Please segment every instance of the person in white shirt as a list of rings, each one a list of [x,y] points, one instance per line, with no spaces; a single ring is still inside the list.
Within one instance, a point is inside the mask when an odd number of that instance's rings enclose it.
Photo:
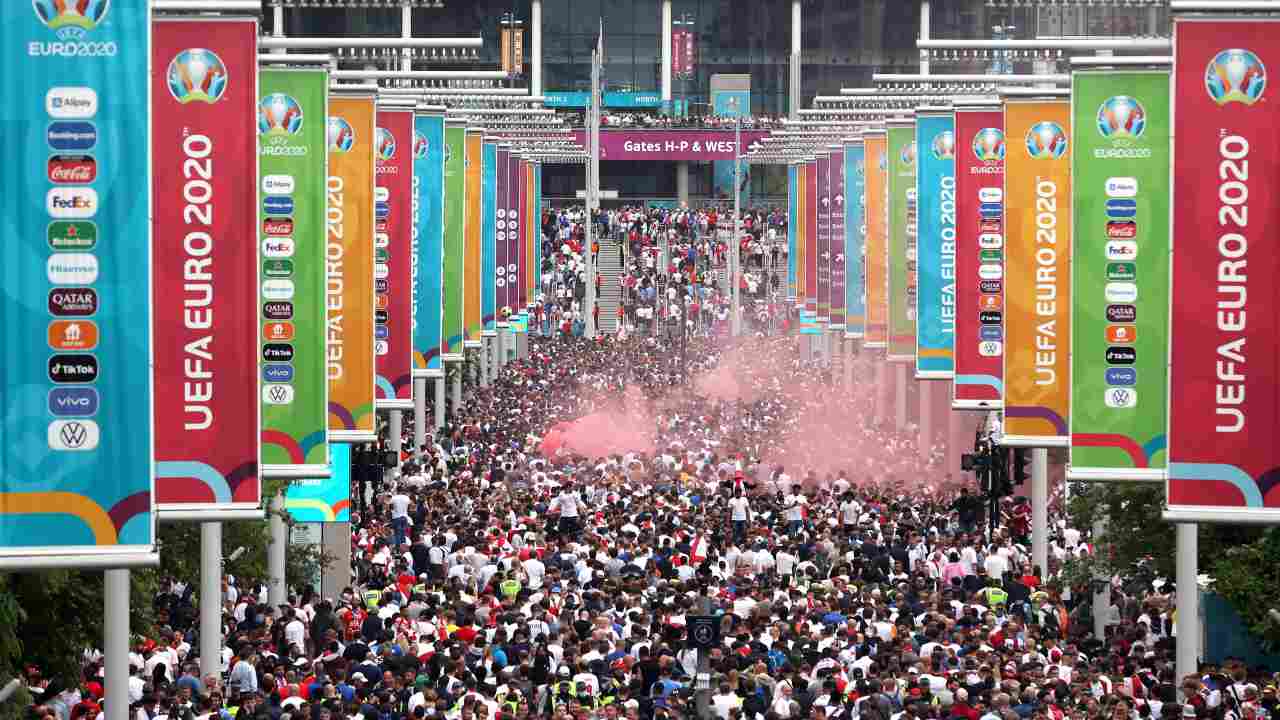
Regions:
[[[751,511],[748,499],[740,491],[729,501],[730,513],[730,518],[733,527],[735,543],[741,544],[745,541],[747,530],[747,525],[751,517]]]
[[[411,498],[402,492],[397,491],[390,499],[391,519],[392,523],[394,544],[396,548],[408,542],[408,535],[409,519],[408,514]]]
[[[579,530],[579,500],[570,488],[566,488],[553,500],[549,509],[552,512],[559,511],[559,532],[562,536],[575,537]]]

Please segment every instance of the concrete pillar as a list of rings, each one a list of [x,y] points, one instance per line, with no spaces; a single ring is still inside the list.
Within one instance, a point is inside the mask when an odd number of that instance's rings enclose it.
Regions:
[[[455,372],[452,381],[451,406],[451,412],[455,414],[459,411],[462,405],[462,372]],[[461,371],[466,368],[458,368]]]
[[[271,608],[277,608],[287,600],[286,570],[288,531],[283,515],[284,503],[283,494],[278,492],[271,500],[269,521],[270,529],[270,541],[268,547],[268,570],[269,574],[268,591],[268,600]]]
[[[918,431],[918,455],[921,465],[925,466],[929,461],[935,439],[933,432],[932,403],[933,389],[936,381],[918,381],[918,409],[920,421]]]
[[[413,377],[414,389],[413,395],[415,408],[414,423],[414,457],[420,457],[421,448],[426,442],[426,430],[428,422],[426,411],[426,401],[428,380],[424,377]]]
[[[397,461],[395,466],[392,470],[392,478],[398,477],[400,473],[400,454],[403,448],[403,411],[400,409],[391,409],[389,412],[388,445],[388,449],[395,452]]]
[[[1033,448],[1031,452],[1031,494],[1032,556],[1033,564],[1039,567],[1043,577],[1048,577],[1048,505],[1049,493],[1048,470],[1048,450],[1044,448]]]
[[[879,360],[874,363],[874,386],[872,390],[874,394],[873,413],[874,420],[878,424],[883,423],[887,420],[888,414],[885,389],[888,383],[887,365],[883,360]],[[805,338],[801,338],[803,343]]]
[[[661,56],[662,60],[661,75],[661,98],[664,108],[669,108],[672,98],[672,0],[661,0]]]
[[[1200,653],[1199,645],[1202,632],[1199,610],[1198,583],[1198,525],[1194,523],[1176,524],[1176,671],[1178,679],[1197,672]]]
[[[324,568],[321,575],[321,596],[329,598],[338,598],[345,587],[351,586],[351,522],[321,522],[321,544],[323,551],[333,558],[333,562]]]
[[[1092,611],[1093,631],[1096,638],[1100,640],[1105,639],[1105,633],[1111,600],[1110,578],[1106,576],[1095,577],[1094,581],[1097,586],[1093,594]],[[1105,517],[1099,516],[1094,522],[1092,532],[1092,541],[1095,545],[1095,550],[1101,552],[1100,541],[1105,534],[1107,525]]]
[[[130,718],[128,693],[130,634],[130,571],[126,569],[104,570],[104,642],[105,696],[106,704],[104,720],[126,720]]]
[[[220,522],[203,522],[201,526],[201,555],[199,607],[200,634],[199,639],[201,676],[221,675],[222,623],[221,613],[223,602],[223,596],[221,588],[222,570],[222,528]]]
[[[530,91],[532,96],[542,96],[543,51],[542,46],[542,0],[532,0],[530,16],[531,36],[531,58]]]
[[[688,204],[689,200],[689,161],[679,161],[677,164],[677,172],[676,176],[678,200],[682,205]]]
[[[897,431],[904,431],[907,425],[907,368],[906,363],[894,363],[894,426]]]
[[[444,427],[445,421],[445,386],[446,378],[442,376],[435,379],[434,427],[438,430]]]

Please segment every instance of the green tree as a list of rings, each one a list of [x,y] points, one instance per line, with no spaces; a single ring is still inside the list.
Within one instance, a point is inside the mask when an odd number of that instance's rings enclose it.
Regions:
[[[1271,615],[1275,608],[1280,607],[1280,528],[1268,528],[1253,542],[1226,547],[1211,567],[1214,580],[1214,590],[1228,600],[1245,621],[1251,633],[1270,651],[1280,650],[1280,624]]]

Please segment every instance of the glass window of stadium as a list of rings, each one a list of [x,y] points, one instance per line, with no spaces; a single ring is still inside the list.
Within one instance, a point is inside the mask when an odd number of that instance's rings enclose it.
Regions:
[[[691,32],[694,51],[691,70],[671,80],[674,109],[695,117],[712,112],[712,77],[718,75],[749,75],[750,115],[775,117],[787,115],[793,0],[671,0],[673,30]],[[662,0],[542,0],[543,92],[590,90],[590,58],[602,26],[606,56],[604,75],[607,91],[659,93],[662,87]],[[920,55],[914,44],[920,29],[919,0],[801,0],[801,105],[811,105],[813,96],[839,94],[841,87],[869,87],[873,72],[918,72]],[[1167,9],[1103,4],[1032,7],[979,0],[932,0],[930,18],[931,35],[937,38],[1031,38],[1039,36],[1096,36],[1167,33]],[[499,64],[501,18],[509,14],[524,23],[524,76],[514,84],[528,85],[532,46],[529,36],[530,0],[443,0],[443,7],[414,9],[414,36],[481,35],[484,44],[477,57],[459,66],[493,67]],[[375,8],[338,11],[321,8],[286,12],[286,35],[394,35],[400,32],[400,10]],[[623,198],[676,197],[680,168],[673,162],[637,163],[610,161],[602,163],[602,188],[617,190]],[[1054,59],[1029,60],[991,53],[958,59],[933,59],[934,72],[1065,71]],[[779,166],[752,167],[749,191],[754,203],[785,201],[785,171]],[[569,197],[582,186],[582,166],[545,166],[544,196]],[[723,195],[711,163],[688,163],[689,198],[708,199]],[[658,113],[660,108],[629,108],[623,112]]]

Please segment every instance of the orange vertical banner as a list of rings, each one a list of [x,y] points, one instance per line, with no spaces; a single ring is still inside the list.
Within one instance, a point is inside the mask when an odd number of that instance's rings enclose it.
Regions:
[[[1068,439],[1070,307],[1071,159],[1068,146],[1071,135],[1070,101],[1057,99],[1011,100],[1005,101],[1004,124],[1008,150],[1004,162],[1006,237],[1003,261],[1005,322],[1004,327],[1004,444],[1028,447],[1066,447]],[[979,253],[1001,253],[998,249],[980,249]],[[982,260],[1001,261],[996,256]]]
[[[887,348],[888,322],[888,206],[887,137],[884,129],[868,131],[864,137],[866,232],[865,242],[866,312],[866,326],[863,346],[870,349]]]
[[[375,101],[372,95],[339,94],[331,94],[327,129],[329,166],[327,186],[326,249],[327,366],[329,386],[329,437],[331,442],[368,442],[376,439],[374,424],[375,377],[374,256]]]
[[[481,337],[483,326],[481,314],[482,298],[481,270],[483,240],[481,214],[482,195],[481,191],[483,132],[477,128],[468,128],[465,133],[464,191],[464,319],[465,337],[464,348],[479,348],[482,343]]]

